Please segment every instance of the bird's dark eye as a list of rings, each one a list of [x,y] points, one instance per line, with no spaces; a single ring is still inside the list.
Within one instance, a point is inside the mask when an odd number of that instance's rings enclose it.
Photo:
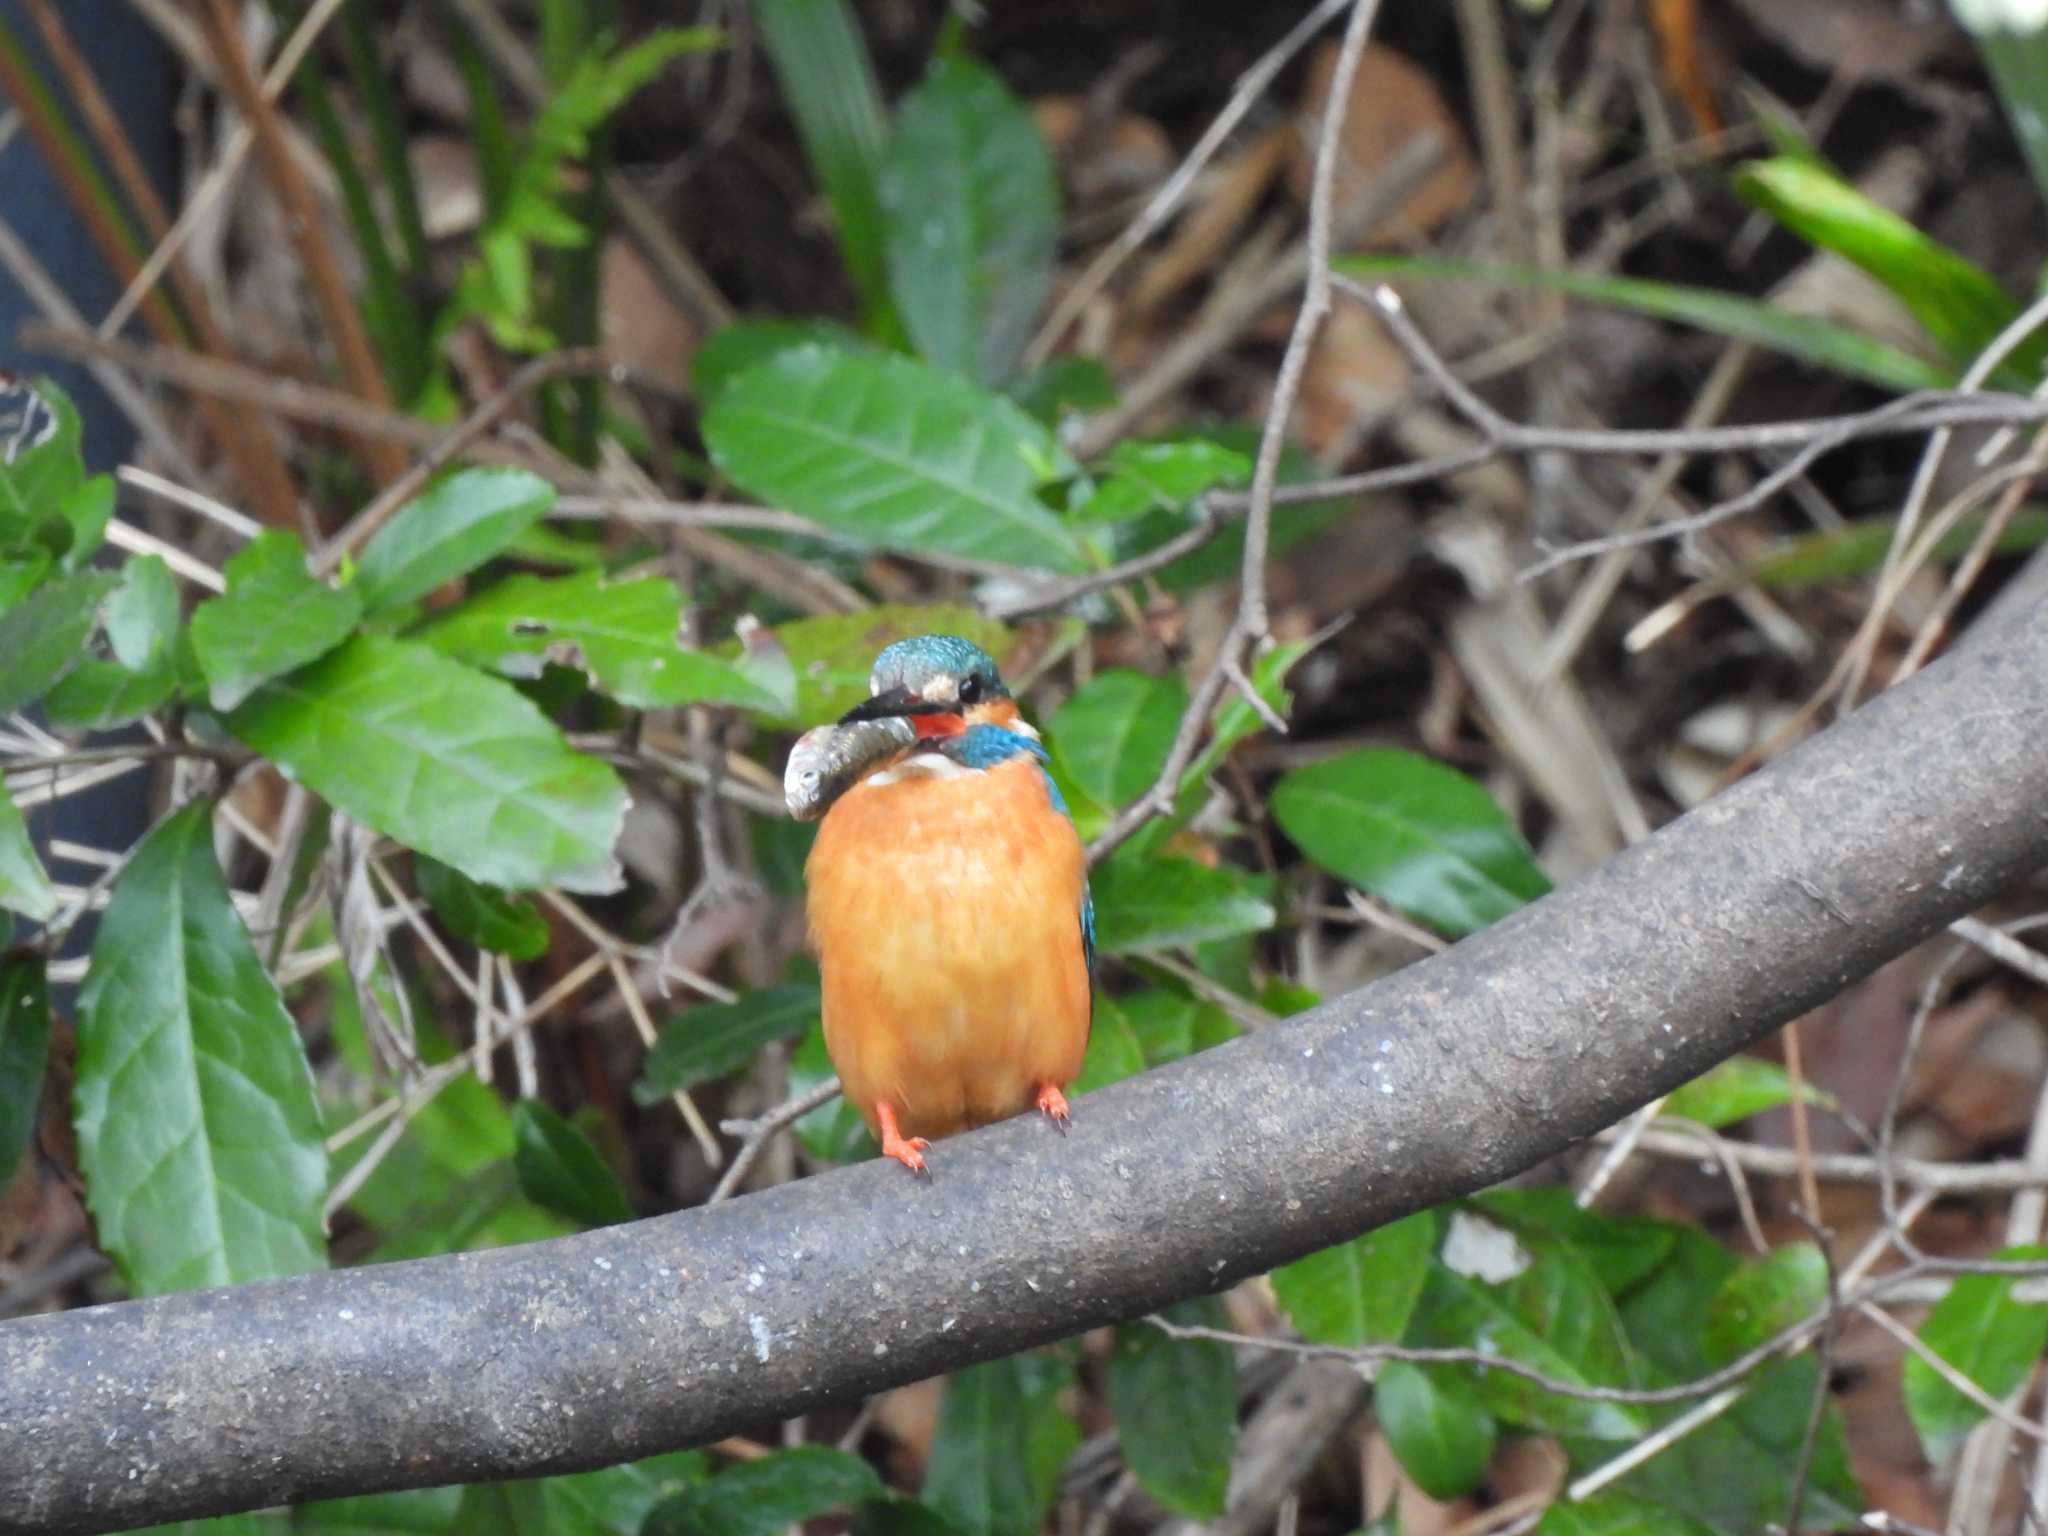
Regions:
[[[957,693],[958,701],[962,704],[971,704],[976,702],[982,697],[983,685],[979,675],[970,673],[959,682]]]

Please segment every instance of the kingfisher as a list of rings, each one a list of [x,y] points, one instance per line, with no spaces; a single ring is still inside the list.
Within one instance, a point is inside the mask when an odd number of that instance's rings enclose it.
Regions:
[[[991,656],[961,636],[925,635],[892,643],[876,656],[867,699],[799,745],[786,780],[792,809],[824,816],[806,866],[809,933],[821,967],[824,1042],[845,1090],[887,1156],[923,1173],[931,1140],[1037,1108],[1064,1130],[1071,1114],[1063,1091],[1080,1072],[1090,1029],[1094,936],[1085,855],[1035,729],[1023,719]]]

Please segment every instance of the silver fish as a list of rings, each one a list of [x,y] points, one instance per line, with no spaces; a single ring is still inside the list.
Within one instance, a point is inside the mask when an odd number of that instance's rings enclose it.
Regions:
[[[911,722],[898,716],[869,721],[815,727],[799,738],[788,759],[785,776],[785,801],[792,818],[801,821],[815,821],[868,771],[911,746],[917,738]]]

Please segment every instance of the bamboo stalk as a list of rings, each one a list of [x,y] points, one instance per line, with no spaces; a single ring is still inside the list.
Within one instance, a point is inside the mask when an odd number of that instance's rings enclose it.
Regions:
[[[78,50],[51,0],[25,0],[26,7],[74,104],[134,212],[153,241],[162,241],[170,231],[170,216],[89,63]],[[281,453],[267,432],[250,429],[216,402],[201,402],[208,425],[261,519],[274,525],[288,528],[296,523],[297,493]],[[172,260],[168,273],[184,320],[202,354],[233,360],[234,351],[214,316],[206,295],[182,260]]]
[[[244,49],[229,0],[204,0],[198,15],[213,52],[222,87],[250,127],[266,175],[285,212],[287,224],[350,390],[361,398],[382,408],[391,405],[388,390],[335,257],[321,235],[320,209],[291,152],[276,111],[266,98]],[[398,479],[406,470],[405,454],[387,440],[358,442],[357,451],[380,487]]]

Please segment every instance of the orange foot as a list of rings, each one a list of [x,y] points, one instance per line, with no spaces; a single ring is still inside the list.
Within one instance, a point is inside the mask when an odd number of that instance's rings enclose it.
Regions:
[[[928,1173],[926,1160],[922,1154],[931,1144],[923,1137],[904,1138],[901,1134],[894,1107],[885,1101],[876,1105],[876,1114],[881,1133],[881,1150],[882,1156],[900,1161],[914,1173]]]
[[[1063,1133],[1071,1123],[1071,1114],[1067,1100],[1059,1087],[1049,1082],[1039,1086],[1035,1101],[1037,1109],[1047,1115]]]

